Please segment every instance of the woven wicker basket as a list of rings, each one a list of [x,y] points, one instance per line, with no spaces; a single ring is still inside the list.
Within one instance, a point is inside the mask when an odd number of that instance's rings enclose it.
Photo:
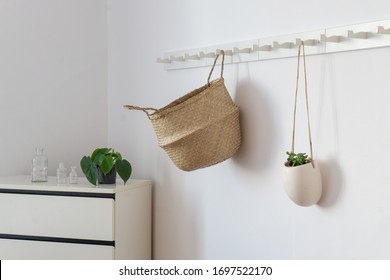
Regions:
[[[194,90],[164,107],[160,109],[148,108],[126,105],[124,107],[131,110],[141,110],[145,112],[151,121],[158,139],[159,146],[163,148],[177,167],[185,171],[190,171],[210,166],[223,161],[233,156],[240,146],[241,142],[241,136],[239,116],[239,109],[233,102],[225,86],[223,76],[224,54],[222,51],[221,77],[210,82],[210,78],[219,55],[216,57],[212,68],[209,75],[207,84],[199,88]]]

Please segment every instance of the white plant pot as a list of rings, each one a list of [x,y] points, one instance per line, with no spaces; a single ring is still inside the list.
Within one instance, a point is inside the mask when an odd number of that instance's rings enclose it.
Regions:
[[[284,188],[287,194],[292,201],[297,204],[301,206],[310,206],[316,204],[320,200],[322,192],[322,186],[321,175],[319,166],[317,162],[315,162],[315,167],[314,169],[311,163],[309,163],[294,167],[290,167],[284,166],[283,170],[283,174]]]

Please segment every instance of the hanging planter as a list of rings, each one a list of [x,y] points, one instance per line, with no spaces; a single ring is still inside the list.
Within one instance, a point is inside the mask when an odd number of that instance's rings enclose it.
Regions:
[[[283,175],[284,189],[291,200],[298,205],[303,206],[310,206],[315,204],[320,200],[322,192],[322,188],[321,173],[318,164],[314,162],[310,125],[308,99],[307,88],[306,66],[304,45],[303,43],[299,45],[298,54],[298,63],[297,72],[296,89],[294,103],[294,109],[293,124],[292,139],[291,152],[287,152],[288,158],[283,167]],[[296,107],[297,103],[299,75],[300,59],[301,48],[303,53],[303,57],[305,78],[305,91],[306,103],[307,119],[310,149],[310,157],[304,153],[294,153],[295,139]]]

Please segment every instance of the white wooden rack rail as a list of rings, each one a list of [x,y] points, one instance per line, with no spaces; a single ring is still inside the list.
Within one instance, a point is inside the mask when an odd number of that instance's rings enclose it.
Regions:
[[[297,55],[297,47],[302,40],[306,47],[306,55],[322,54],[390,46],[390,20],[372,22],[333,28],[320,29],[308,32],[256,39],[217,45],[200,48],[168,52],[164,54],[163,58],[157,58],[157,62],[163,64],[166,70],[182,69],[187,68],[208,66],[212,64],[215,56],[223,49],[225,52],[225,62],[226,64],[292,57]]]

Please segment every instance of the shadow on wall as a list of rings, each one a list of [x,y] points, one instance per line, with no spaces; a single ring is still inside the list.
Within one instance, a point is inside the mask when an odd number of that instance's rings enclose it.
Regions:
[[[321,168],[323,191],[321,198],[317,205],[324,207],[329,207],[335,204],[340,197],[344,183],[342,171],[340,164],[340,147],[339,140],[340,136],[339,131],[339,114],[337,98],[338,89],[336,87],[333,60],[333,56],[323,56],[319,71],[322,73],[319,87],[320,97],[318,100],[318,111],[316,127],[324,127],[324,129],[319,129],[317,132],[318,144],[320,149],[326,150],[330,153],[329,160],[320,160],[319,163]],[[329,130],[325,130],[327,126]]]
[[[199,219],[202,217],[202,211],[197,204],[201,202],[201,193],[185,180],[185,177],[177,172],[183,172],[176,169],[165,154],[156,158],[154,167],[153,216],[153,259],[201,259],[203,254],[201,228]]]
[[[270,111],[270,107],[263,95],[261,90],[248,79],[240,82],[237,87],[235,103],[240,109],[240,119],[241,125],[242,141],[240,149],[233,158],[236,164],[251,171],[261,172],[267,168],[272,160],[274,153],[273,148],[276,146],[272,144],[275,140],[275,124]]]
[[[342,174],[341,169],[337,161],[333,160],[327,161],[319,161],[320,166],[321,170],[322,182],[322,195],[320,200],[317,204],[322,207],[329,207],[335,204],[340,196],[342,190],[343,182],[343,178]]]

